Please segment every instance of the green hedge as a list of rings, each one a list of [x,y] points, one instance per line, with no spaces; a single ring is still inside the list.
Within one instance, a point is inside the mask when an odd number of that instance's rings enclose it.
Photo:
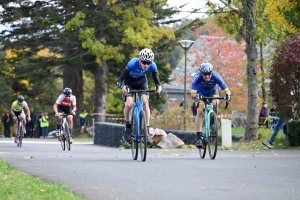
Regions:
[[[291,122],[288,125],[288,131],[289,145],[292,146],[300,146],[300,122],[299,120],[295,120]]]

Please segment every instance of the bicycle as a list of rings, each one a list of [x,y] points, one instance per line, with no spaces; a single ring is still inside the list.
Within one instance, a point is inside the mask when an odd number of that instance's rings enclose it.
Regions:
[[[134,102],[135,102],[132,109],[131,120],[130,122],[132,126],[132,131],[130,143],[131,147],[132,156],[133,160],[137,160],[139,147],[140,149],[140,156],[142,161],[146,161],[147,151],[147,137],[149,133],[147,132],[149,131],[147,127],[145,114],[144,107],[144,103],[142,97],[142,92],[154,92],[157,90],[132,90],[128,92],[130,93],[134,93]],[[137,99],[136,96],[137,92],[139,96]],[[157,101],[158,99],[159,93],[158,95],[157,93]],[[126,100],[125,98],[124,101]]]
[[[69,126],[67,120],[67,116],[71,114],[69,114],[61,113],[62,118],[63,116],[60,128],[58,131],[59,137],[60,137],[59,139],[61,144],[62,150],[65,150],[66,145],[69,152],[71,148],[70,139]]]
[[[17,145],[17,147],[22,147],[22,139],[24,136],[24,127],[25,129],[24,122],[25,118],[24,118],[19,115],[18,117],[19,119],[18,127],[17,136],[18,140]]]
[[[217,99],[222,100],[226,99],[226,95],[225,97],[201,97],[200,100],[204,101],[205,105],[204,112],[204,117],[205,135],[203,141],[203,143],[202,148],[199,148],[199,152],[201,159],[205,158],[207,146],[208,146],[209,154],[211,159],[215,159],[217,153],[218,141],[218,134],[217,117],[215,112],[214,111],[214,106],[212,102],[212,100]],[[225,109],[227,108],[229,103],[226,101]]]

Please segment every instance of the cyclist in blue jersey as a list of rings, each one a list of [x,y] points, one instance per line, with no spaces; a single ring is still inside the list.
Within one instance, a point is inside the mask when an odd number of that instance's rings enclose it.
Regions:
[[[213,97],[218,97],[219,93],[218,86],[220,86],[220,88],[226,92],[226,100],[230,102],[231,98],[230,95],[231,93],[221,75],[215,71],[213,71],[213,67],[210,63],[206,62],[205,62],[200,65],[199,71],[194,77],[192,82],[191,93],[191,98],[194,99],[199,100],[200,96]],[[199,105],[197,109],[197,114],[195,120],[195,124],[196,132],[197,136],[195,145],[197,146],[195,147],[201,148],[203,142],[202,141],[204,136],[202,132],[203,123],[204,107],[204,102],[200,100]],[[218,112],[218,100],[213,100],[214,107],[216,115]]]
[[[158,75],[158,71],[157,66],[155,62],[153,62],[154,58],[154,54],[153,54],[152,50],[145,48],[139,52],[139,58],[135,58],[129,61],[126,67],[116,82],[117,86],[122,89],[123,94],[126,96],[126,99],[124,111],[124,115],[126,123],[125,130],[125,140],[130,141],[132,130],[131,123],[130,125],[131,112],[134,103],[133,98],[133,93],[127,93],[131,90],[148,90],[148,82],[146,74],[151,72],[155,83],[158,87],[155,93],[160,93],[162,90],[161,84]],[[146,92],[141,94],[144,102],[145,107],[144,108],[146,116],[146,122],[149,131],[150,110],[148,102],[149,94],[150,93]],[[152,139],[148,134],[148,142],[153,143]],[[124,84],[122,83],[124,80]]]

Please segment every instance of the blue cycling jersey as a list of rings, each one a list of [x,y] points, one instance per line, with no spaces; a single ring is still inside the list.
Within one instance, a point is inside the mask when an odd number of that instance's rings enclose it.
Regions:
[[[134,58],[128,62],[127,67],[130,71],[129,76],[136,79],[144,77],[147,73],[152,72],[158,71],[157,70],[157,66],[155,62],[152,62],[148,69],[147,70],[143,70],[140,65],[139,63],[139,59],[138,58]]]
[[[212,75],[210,81],[206,82],[200,72],[196,73],[193,79],[192,84],[191,92],[194,93],[199,93],[205,96],[206,96],[219,87],[217,86],[219,85],[223,91],[224,90],[228,87],[227,86],[225,82],[219,73],[212,71]]]

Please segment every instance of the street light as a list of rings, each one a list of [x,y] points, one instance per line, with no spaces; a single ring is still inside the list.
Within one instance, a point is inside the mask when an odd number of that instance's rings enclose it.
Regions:
[[[187,77],[186,72],[186,58],[187,50],[193,45],[194,41],[190,40],[182,40],[178,41],[179,45],[184,49],[185,53],[185,63],[184,78],[184,110],[187,110],[187,97],[186,82]]]

